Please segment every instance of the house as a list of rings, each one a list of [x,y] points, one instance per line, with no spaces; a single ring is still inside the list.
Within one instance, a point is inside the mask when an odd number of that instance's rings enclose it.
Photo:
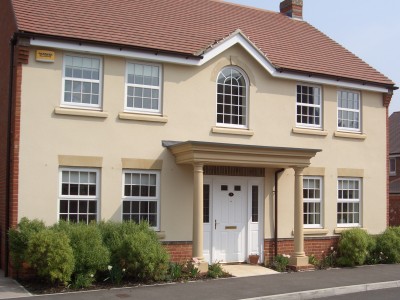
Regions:
[[[260,263],[270,261],[275,254],[291,254],[291,265],[297,268],[307,267],[309,254],[319,255],[334,245],[343,230],[354,227],[364,228],[371,233],[379,233],[387,227],[387,138],[388,106],[395,86],[393,82],[302,19],[303,0],[286,0],[281,2],[279,13],[213,0],[87,0],[6,0],[0,2],[0,65],[7,75],[0,81],[0,158],[1,267],[7,271],[9,265],[7,231],[23,217],[43,219],[48,225],[63,220],[86,222],[101,220],[147,220],[155,230],[175,261],[198,258],[204,266],[208,262],[244,262],[250,254],[260,254]]]
[[[389,226],[400,226],[400,112],[395,112],[390,115],[389,120],[389,195]]]

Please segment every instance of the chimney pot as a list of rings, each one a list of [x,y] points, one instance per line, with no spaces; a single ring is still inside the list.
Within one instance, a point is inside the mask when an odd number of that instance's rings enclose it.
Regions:
[[[280,13],[290,17],[294,19],[298,19],[302,20],[303,18],[303,0],[285,0],[280,3]]]

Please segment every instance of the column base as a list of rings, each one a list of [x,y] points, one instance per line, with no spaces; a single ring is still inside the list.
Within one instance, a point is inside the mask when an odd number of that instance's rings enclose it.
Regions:
[[[309,265],[309,261],[308,256],[298,256],[292,255],[289,260],[289,265],[292,266],[300,267],[303,266],[307,266]]]
[[[293,271],[295,272],[304,271],[310,271],[315,270],[315,266],[311,264],[307,264],[309,265],[298,266],[294,265],[289,265],[288,268]]]
[[[196,261],[198,262],[194,262],[195,269],[196,267],[197,269],[198,270],[200,274],[204,274],[208,272],[208,263],[204,261]]]

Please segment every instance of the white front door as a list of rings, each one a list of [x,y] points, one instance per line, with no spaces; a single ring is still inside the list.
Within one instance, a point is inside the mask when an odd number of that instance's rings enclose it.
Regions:
[[[247,185],[244,180],[230,177],[214,179],[213,190],[213,218],[214,232],[213,236],[214,260],[221,262],[242,262],[246,260],[246,237]]]
[[[262,262],[263,252],[263,178],[223,176],[205,176],[204,181],[203,198],[204,210],[203,219],[204,223],[203,228],[203,253],[205,260],[210,263],[219,262],[243,262],[247,260],[249,254],[256,253],[260,255],[260,262]]]

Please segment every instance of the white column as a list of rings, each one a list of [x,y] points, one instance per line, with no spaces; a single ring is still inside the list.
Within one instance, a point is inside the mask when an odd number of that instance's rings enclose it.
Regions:
[[[193,257],[203,261],[203,164],[194,164],[194,184],[193,207],[193,238],[192,253]]]
[[[290,264],[294,266],[303,266],[308,265],[308,258],[305,254],[304,249],[304,237],[303,226],[304,228],[303,219],[303,172],[304,168],[300,167],[294,167],[295,175],[294,215],[294,252],[291,257]]]

